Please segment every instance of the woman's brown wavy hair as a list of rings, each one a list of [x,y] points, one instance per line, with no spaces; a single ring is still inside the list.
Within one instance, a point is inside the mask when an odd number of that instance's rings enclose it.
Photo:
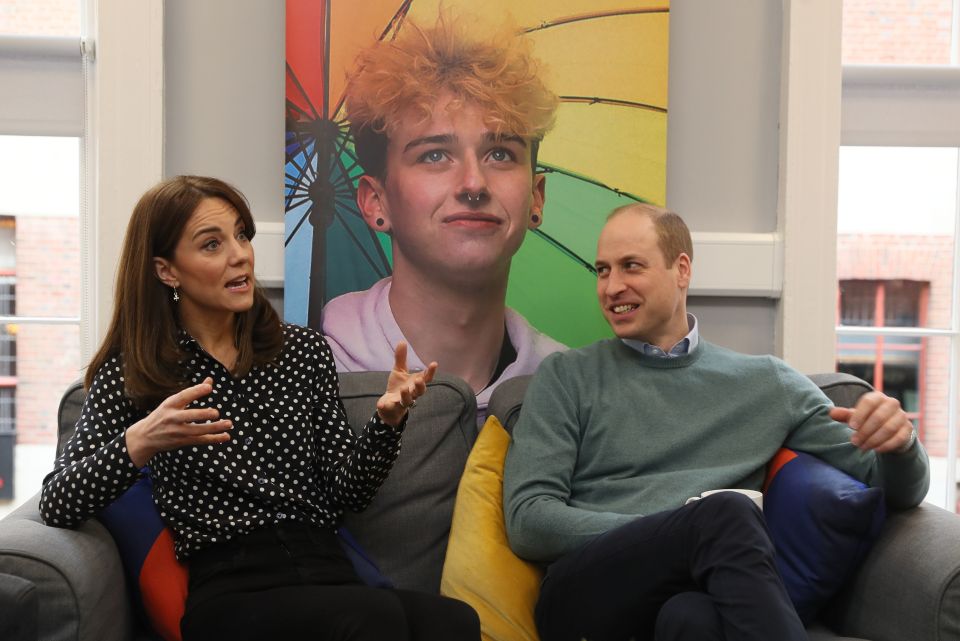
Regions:
[[[113,356],[122,355],[125,392],[138,408],[148,411],[185,386],[188,378],[180,365],[185,356],[178,344],[179,323],[176,303],[172,301],[171,291],[156,275],[153,257],[173,258],[175,249],[188,221],[201,202],[208,198],[219,198],[229,203],[240,216],[250,239],[255,235],[255,225],[246,199],[236,188],[216,178],[196,176],[178,176],[157,184],[143,195],[135,207],[129,221],[117,271],[113,315],[105,339],[89,364],[85,376],[85,385],[88,389],[99,369]],[[279,317],[268,301],[260,285],[254,282],[254,303],[250,309],[237,315],[236,338],[239,351],[237,361],[231,371],[236,376],[243,376],[254,366],[272,362],[283,347],[283,333]]]

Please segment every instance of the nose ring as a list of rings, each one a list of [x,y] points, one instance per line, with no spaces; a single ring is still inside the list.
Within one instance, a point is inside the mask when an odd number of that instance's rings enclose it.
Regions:
[[[479,192],[475,194],[466,193],[465,198],[468,203],[479,203],[484,196],[484,192]]]

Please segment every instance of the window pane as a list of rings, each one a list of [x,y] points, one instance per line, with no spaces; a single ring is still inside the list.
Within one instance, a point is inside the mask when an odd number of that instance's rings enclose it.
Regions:
[[[80,36],[80,0],[0,0],[0,35],[45,36]]]
[[[958,149],[952,148],[842,147],[840,153],[838,216],[838,278],[840,282],[839,321],[841,325],[867,326],[949,328],[951,324],[953,262],[957,208]]]
[[[874,0],[843,0],[842,64],[903,64],[934,65],[957,64],[951,57],[953,22],[957,18],[953,13],[954,0],[887,0],[881,3]]]
[[[60,397],[67,386],[81,375],[79,326],[80,304],[79,186],[79,150],[76,138],[56,138],[0,136],[0,316],[8,317],[0,324],[0,517],[38,490],[43,477],[52,467],[57,429],[56,415]],[[57,322],[18,322],[17,317],[57,319]]]
[[[916,427],[931,460],[931,487],[926,500],[946,508],[947,471],[949,390],[947,373],[950,360],[950,339],[945,337],[911,337],[884,335],[875,336],[839,335],[837,343],[837,370],[858,376],[886,394],[899,400]]]

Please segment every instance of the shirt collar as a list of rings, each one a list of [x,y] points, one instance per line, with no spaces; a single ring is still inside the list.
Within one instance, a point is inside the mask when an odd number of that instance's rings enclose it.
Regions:
[[[669,351],[665,352],[659,347],[648,342],[627,338],[621,339],[623,343],[635,350],[649,356],[664,358],[673,358],[693,353],[696,349],[699,343],[699,335],[697,319],[693,314],[687,313],[688,332],[686,336],[671,347]]]

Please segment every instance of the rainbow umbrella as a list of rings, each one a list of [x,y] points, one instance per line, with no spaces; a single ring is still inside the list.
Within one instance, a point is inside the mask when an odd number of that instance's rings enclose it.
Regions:
[[[569,345],[578,347],[610,333],[596,306],[593,261],[597,236],[608,211],[635,200],[663,204],[665,197],[667,100],[668,2],[596,0],[534,0],[521,3],[491,0],[479,6],[466,0],[445,0],[442,5],[453,13],[460,7],[471,14],[508,15],[535,41],[536,54],[548,64],[547,82],[562,98],[555,127],[541,146],[537,170],[548,175],[544,225],[527,236],[512,265],[507,302],[540,330]],[[359,173],[340,114],[343,72],[329,72],[348,67],[358,47],[368,43],[372,32],[385,39],[402,29],[406,15],[428,23],[436,16],[441,0],[396,1],[376,10],[373,2],[356,3],[342,29],[337,26],[339,3],[304,0],[288,0],[288,22],[303,20],[305,13],[291,12],[291,4],[311,8],[312,25],[322,24],[323,37],[311,45],[315,53],[297,63],[289,51],[303,32],[288,31],[288,117],[286,308],[287,320],[319,326],[319,310],[326,300],[345,291],[365,288],[389,272],[389,238],[371,233],[357,213],[352,191]],[[325,84],[325,111],[290,107],[291,93],[320,96],[319,87],[297,89],[294,80],[302,77],[298,67],[312,60],[323,60],[325,78],[338,78]],[[311,188],[325,170],[334,188]],[[334,161],[327,165],[310,159],[318,148]],[[324,131],[333,142],[317,143],[317,136]],[[323,289],[310,283],[322,278]],[[310,256],[322,256],[310,266]],[[317,209],[333,212],[320,217]]]

